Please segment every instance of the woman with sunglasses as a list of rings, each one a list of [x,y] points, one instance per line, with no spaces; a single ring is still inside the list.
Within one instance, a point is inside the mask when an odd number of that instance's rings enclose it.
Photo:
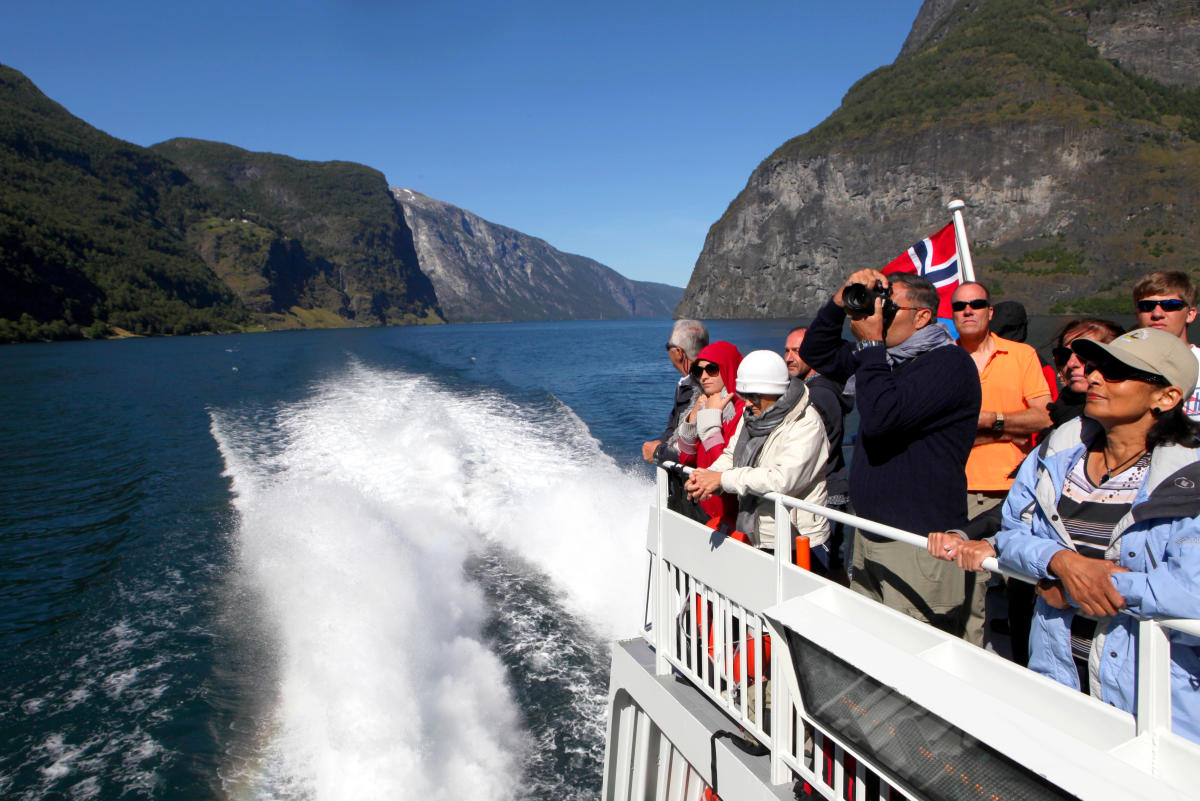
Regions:
[[[1070,346],[1088,378],[1084,416],[1061,424],[1023,463],[1003,508],[1004,525],[993,546],[986,541],[963,542],[953,533],[930,534],[930,553],[977,571],[984,556],[997,555],[1002,567],[1039,579],[1037,604],[1030,639],[1030,668],[1069,686],[1080,688],[1123,710],[1133,711],[1136,695],[1137,621],[1122,610],[1147,618],[1200,618],[1200,453],[1196,425],[1183,414],[1182,403],[1197,383],[1198,366],[1187,345],[1175,336],[1153,329],[1136,329],[1106,344],[1078,337]],[[1172,727],[1176,733],[1200,743],[1200,640],[1171,630]]]
[[[1074,341],[1084,339],[1107,344],[1125,332],[1123,327],[1114,322],[1097,318],[1077,318],[1069,321],[1059,330],[1052,354],[1062,385],[1059,398],[1049,406],[1052,427],[1083,414],[1088,381],[1083,369],[1083,364],[1070,346]]]
[[[717,341],[708,345],[700,351],[691,368],[690,376],[701,389],[687,413],[682,418],[677,430],[679,461],[682,465],[703,468],[711,466],[722,453],[735,432],[746,402],[732,392],[742,356],[736,347],[727,341]],[[700,502],[701,508],[716,523],[726,522],[732,529],[737,513],[737,501],[734,496],[719,494]]]

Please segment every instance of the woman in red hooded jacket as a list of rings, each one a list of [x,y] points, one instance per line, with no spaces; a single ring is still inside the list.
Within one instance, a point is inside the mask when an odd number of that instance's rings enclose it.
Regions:
[[[737,371],[742,358],[737,348],[727,341],[716,341],[701,350],[692,366],[690,375],[701,389],[688,412],[677,427],[679,463],[706,469],[723,453],[726,445],[735,432],[746,403],[734,393]],[[729,524],[731,530],[736,522],[738,502],[736,495],[718,494],[701,503],[702,508],[712,517]]]

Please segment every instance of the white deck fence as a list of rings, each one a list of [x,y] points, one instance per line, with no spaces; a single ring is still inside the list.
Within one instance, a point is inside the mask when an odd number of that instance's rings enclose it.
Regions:
[[[903,776],[880,753],[832,723],[849,709],[856,726],[872,716],[863,698],[882,709],[910,703],[922,726],[941,725],[999,755],[1069,796],[1080,798],[1122,797],[1189,798],[1200,785],[1200,747],[1171,733],[1169,627],[1200,637],[1200,621],[1140,620],[1138,715],[1132,716],[890,609],[794,565],[791,537],[778,536],[774,556],[732,540],[667,509],[667,471],[659,468],[656,505],[651,510],[647,543],[650,559],[645,637],[654,650],[657,675],[682,675],[770,752],[772,784],[803,782],[810,793],[832,799],[924,798],[919,770]],[[797,508],[923,549],[926,537],[773,493],[776,521],[789,520],[788,508]],[[929,787],[952,780],[964,783],[965,798],[990,798],[977,767],[958,767],[942,754],[927,754]],[[825,660],[808,677],[824,677],[843,669],[861,695],[840,693],[835,709],[828,697],[805,697],[806,681],[799,666],[818,657]],[[886,750],[903,739],[883,718],[881,734],[862,735]],[[1002,573],[993,558],[984,567]]]

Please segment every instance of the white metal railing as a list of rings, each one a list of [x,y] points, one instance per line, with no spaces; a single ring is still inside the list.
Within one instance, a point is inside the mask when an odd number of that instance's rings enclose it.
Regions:
[[[799,777],[827,798],[840,797],[854,787],[852,798],[865,798],[868,785],[882,797],[908,797],[849,746],[806,714],[800,699],[793,699],[795,681],[764,681],[765,676],[789,676],[793,669],[779,643],[771,650],[764,611],[819,588],[836,586],[793,565],[792,538],[777,534],[774,556],[731,540],[667,509],[667,471],[658,469],[657,501],[650,518],[647,546],[651,556],[645,637],[654,649],[657,675],[681,674],[771,751],[771,781],[778,785]],[[1146,747],[1186,753],[1195,746],[1170,733],[1170,647],[1166,629],[1171,628],[1200,636],[1200,620],[1140,620],[1137,734]],[[775,502],[775,518],[782,533],[792,507],[923,549],[926,537],[772,492],[761,497]],[[1104,714],[1125,715],[1075,692],[1069,702],[1105,706]],[[1033,579],[1001,570],[993,557],[983,567],[1028,582]],[[927,626],[931,646],[952,638]],[[1041,678],[1020,668],[1027,681]],[[1152,753],[1147,764],[1158,764]]]

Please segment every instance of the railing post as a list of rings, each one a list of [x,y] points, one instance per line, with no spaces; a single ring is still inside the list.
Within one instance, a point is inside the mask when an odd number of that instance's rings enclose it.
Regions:
[[[1154,620],[1138,620],[1138,667],[1136,732],[1138,736],[1170,731],[1171,723],[1170,644],[1167,629]]]
[[[655,611],[652,626],[655,651],[655,666],[656,674],[661,676],[671,674],[671,667],[666,655],[671,646],[671,633],[669,623],[670,579],[664,554],[664,518],[667,508],[668,486],[668,474],[665,468],[658,467],[656,473],[656,498],[655,521],[656,530],[655,563],[656,580],[653,582],[655,597],[652,607]]]
[[[790,739],[792,714],[788,686],[784,671],[790,671],[792,666],[784,661],[783,653],[788,649],[773,646],[771,658],[771,684],[770,688],[771,708],[770,740],[771,752],[771,783],[777,785],[792,781],[791,770],[784,761],[784,757],[791,749]],[[787,567],[792,561],[792,536],[790,511],[783,501],[784,496],[778,495],[775,500],[775,544],[776,604],[784,602],[784,578]]]

